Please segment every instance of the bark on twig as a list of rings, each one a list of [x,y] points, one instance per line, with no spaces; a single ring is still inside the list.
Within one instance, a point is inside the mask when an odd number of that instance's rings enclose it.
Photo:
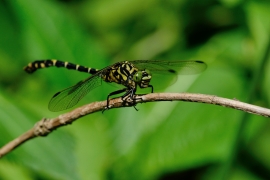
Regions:
[[[250,113],[259,115],[267,117],[270,117],[270,109],[265,108],[241,102],[237,100],[233,100],[219,97],[211,95],[200,94],[184,93],[150,93],[152,94],[141,95],[137,95],[135,101],[129,101],[128,99],[123,102],[121,98],[111,99],[109,105],[110,109],[122,107],[127,107],[134,106],[138,103],[154,102],[159,101],[183,101],[204,103],[222,106],[244,111]],[[105,109],[108,101],[103,101],[101,102],[94,102],[83,106],[64,114],[58,116],[58,117],[50,119],[43,118],[43,119],[36,123],[34,127],[15,139],[11,141],[5,145],[0,149],[0,158],[2,157],[27,141],[38,136],[46,136],[54,130],[60,127],[65,125],[70,124],[77,119],[86,115],[96,112],[101,111]]]

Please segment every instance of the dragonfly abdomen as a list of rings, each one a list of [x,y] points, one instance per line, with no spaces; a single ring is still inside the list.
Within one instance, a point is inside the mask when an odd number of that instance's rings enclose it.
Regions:
[[[83,66],[74,64],[72,63],[60,61],[60,60],[51,59],[49,60],[37,60],[31,63],[30,63],[25,67],[24,68],[25,71],[29,73],[32,73],[39,69],[51,67],[53,66],[58,67],[63,67],[68,69],[75,70],[82,72],[85,72],[90,74],[94,74],[99,71],[96,69]]]

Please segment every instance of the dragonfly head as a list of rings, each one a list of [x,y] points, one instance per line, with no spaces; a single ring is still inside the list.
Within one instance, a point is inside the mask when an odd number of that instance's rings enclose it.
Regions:
[[[134,74],[133,79],[137,85],[138,84],[140,87],[141,88],[146,88],[148,87],[152,77],[151,72],[147,69],[139,71]]]

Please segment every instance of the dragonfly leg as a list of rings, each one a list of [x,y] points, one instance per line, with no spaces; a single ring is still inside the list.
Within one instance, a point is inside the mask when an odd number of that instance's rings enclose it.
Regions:
[[[127,89],[128,88],[123,88],[125,89],[118,90],[110,93],[107,97],[107,107],[105,108],[109,109],[109,100],[110,96],[122,93],[126,91]],[[127,94],[126,92],[124,96]],[[123,96],[122,95],[122,97],[123,97]]]
[[[109,109],[109,100],[110,96],[122,93],[126,91],[126,93],[122,96],[121,97],[121,98],[124,102],[125,100],[123,99],[129,95],[132,100],[134,100],[133,95],[135,94],[136,90],[136,88],[132,88],[128,89],[129,88],[123,88],[125,89],[118,90],[111,93],[107,96],[107,104],[106,108],[102,111],[102,113],[107,109]],[[138,111],[135,107],[133,107],[137,110],[135,111]]]
[[[136,100],[142,100],[142,101],[144,100],[140,97],[132,98],[131,96],[131,99]],[[151,88],[151,93],[153,93],[153,88],[154,90],[153,85],[148,85],[148,88]],[[136,92],[131,92],[130,96],[131,95],[132,97],[135,93]],[[134,106],[134,107],[136,110],[137,111],[139,110]],[[139,95],[138,93],[137,95]],[[140,95],[142,95],[141,93]]]
[[[136,100],[137,98],[132,97],[134,96],[136,92],[136,88],[132,88],[130,89],[122,96],[122,100],[125,100],[123,98],[129,95],[131,100]],[[133,106],[136,111],[138,111],[137,107],[136,109],[136,104]]]
[[[136,105],[133,106],[136,111],[140,111],[136,108]]]
[[[153,85],[148,84],[150,85],[147,86],[151,88],[151,93],[153,93],[154,87],[153,89]]]

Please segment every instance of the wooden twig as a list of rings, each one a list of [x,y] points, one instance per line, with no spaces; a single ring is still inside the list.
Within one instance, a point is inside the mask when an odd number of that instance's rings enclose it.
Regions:
[[[250,113],[267,117],[270,117],[270,109],[265,108],[241,102],[237,100],[233,100],[219,97],[211,95],[200,94],[184,93],[150,93],[152,94],[140,95],[136,95],[136,100],[128,100],[128,99],[124,101],[120,98],[112,99],[109,104],[110,109],[122,107],[127,107],[134,106],[138,103],[154,102],[159,101],[183,101],[204,103],[222,106],[244,111]],[[60,127],[65,125],[70,124],[77,119],[86,115],[96,112],[101,111],[105,109],[108,101],[103,101],[101,102],[94,102],[83,106],[64,114],[58,116],[58,117],[50,119],[43,118],[43,119],[36,123],[34,127],[25,133],[3,146],[0,150],[0,158],[2,157],[27,141],[33,138],[40,136],[46,136],[54,130]]]

